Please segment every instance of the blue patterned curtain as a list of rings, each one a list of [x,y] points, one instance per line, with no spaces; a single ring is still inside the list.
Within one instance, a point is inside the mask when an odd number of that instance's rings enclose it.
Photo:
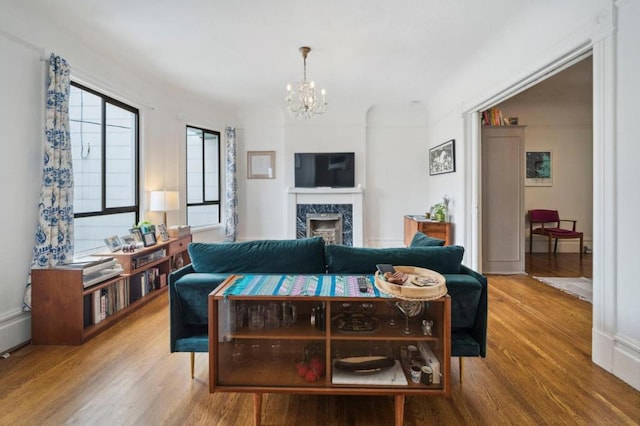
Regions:
[[[70,69],[68,63],[61,57],[51,54],[49,62],[48,84],[46,102],[45,144],[42,180],[38,219],[31,268],[43,268],[55,266],[73,258],[73,179],[71,146],[69,130],[69,119]],[[31,290],[30,282],[27,286],[24,299],[23,310],[31,310]]]
[[[225,235],[227,241],[236,241],[238,230],[237,231],[238,221],[237,206],[238,202],[237,197],[237,185],[236,166],[237,162],[236,147],[236,129],[231,127],[226,127],[226,189],[225,193],[226,197],[225,210]]]

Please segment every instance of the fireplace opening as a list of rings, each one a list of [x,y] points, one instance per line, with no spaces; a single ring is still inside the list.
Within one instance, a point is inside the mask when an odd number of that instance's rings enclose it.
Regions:
[[[307,237],[322,237],[327,245],[343,244],[343,240],[342,236],[343,230],[343,225],[342,214],[338,213],[336,214],[323,213],[319,214],[307,214],[306,218],[307,224]]]

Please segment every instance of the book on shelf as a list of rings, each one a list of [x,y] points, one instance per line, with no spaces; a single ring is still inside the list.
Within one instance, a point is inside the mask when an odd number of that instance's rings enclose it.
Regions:
[[[116,313],[130,304],[129,287],[129,278],[126,277],[105,287],[99,289],[87,296],[85,300],[85,317],[84,321],[86,325],[99,323],[108,317]]]
[[[491,108],[481,112],[481,119],[482,125],[497,126],[502,126],[517,125],[518,121],[517,117],[505,117],[500,109],[496,108]]]

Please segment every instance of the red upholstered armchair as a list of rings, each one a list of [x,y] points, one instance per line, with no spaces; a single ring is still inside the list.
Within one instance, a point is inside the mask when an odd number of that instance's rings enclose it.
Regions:
[[[559,214],[557,210],[549,210],[538,209],[534,210],[529,210],[530,232],[530,253],[532,253],[532,243],[534,234],[548,237],[548,252],[550,256],[552,239],[555,239],[554,250],[555,254],[557,250],[558,239],[580,239],[580,258],[582,258],[583,250],[583,232],[576,232],[576,220],[559,219]],[[562,228],[560,224],[564,222],[572,223],[571,229]],[[534,225],[541,225],[535,228]]]

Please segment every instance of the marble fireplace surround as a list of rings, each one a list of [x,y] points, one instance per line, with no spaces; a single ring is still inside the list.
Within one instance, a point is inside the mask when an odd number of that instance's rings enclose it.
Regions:
[[[287,211],[285,228],[287,231],[287,238],[293,239],[297,238],[298,228],[298,205],[351,205],[351,212],[352,216],[351,220],[352,228],[351,237],[353,246],[360,247],[364,246],[363,196],[364,192],[361,187],[349,188],[299,188],[291,187],[287,189]]]

